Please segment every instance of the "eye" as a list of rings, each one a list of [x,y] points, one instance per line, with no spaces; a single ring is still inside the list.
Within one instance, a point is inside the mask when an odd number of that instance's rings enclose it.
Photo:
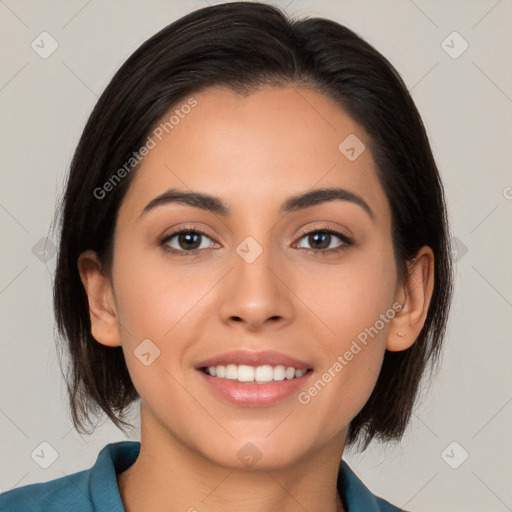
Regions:
[[[195,255],[201,250],[206,249],[212,244],[201,244],[203,238],[211,239],[207,234],[197,229],[184,228],[167,236],[159,243],[165,251],[169,253],[184,256]]]
[[[305,239],[307,243],[311,245],[311,248],[298,246],[307,251],[311,251],[316,254],[323,254],[325,255],[335,253],[344,250],[353,244],[353,242],[348,236],[329,227],[323,227],[304,233],[300,240]],[[335,247],[330,247],[335,238],[341,239],[341,244],[339,244]]]
[[[205,241],[205,238],[209,240],[218,246],[207,234],[202,231],[195,228],[183,228],[180,230],[172,233],[164,238],[159,244],[165,252],[172,254],[183,256],[193,256],[197,254],[202,250],[210,248],[212,244]],[[303,250],[312,252],[316,254],[329,255],[344,250],[354,243],[348,236],[329,227],[322,227],[308,232],[304,232],[300,239],[305,239],[312,247],[303,247],[298,244],[297,247]],[[341,243],[334,247],[330,247],[335,238],[341,239]]]

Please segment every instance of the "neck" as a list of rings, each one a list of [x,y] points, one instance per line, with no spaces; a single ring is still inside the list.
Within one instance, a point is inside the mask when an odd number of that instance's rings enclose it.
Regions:
[[[337,490],[338,468],[345,441],[337,438],[314,453],[309,453],[295,461],[278,468],[262,470],[233,468],[220,465],[181,442],[153,418],[143,413],[141,429],[141,450],[135,463],[117,477],[120,494],[126,512],[135,512],[139,510],[166,510],[172,512],[232,512],[242,510],[246,512],[271,512],[278,510],[285,512],[304,510],[311,512],[344,512]]]

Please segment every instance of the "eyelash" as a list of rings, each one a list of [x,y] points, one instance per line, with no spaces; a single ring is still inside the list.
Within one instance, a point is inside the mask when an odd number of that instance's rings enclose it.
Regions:
[[[353,240],[346,235],[326,226],[309,231],[303,232],[302,231],[299,240],[309,235],[318,233],[334,235],[341,239],[343,243],[339,246],[333,249],[309,249],[300,248],[302,250],[319,255],[326,256],[345,250],[353,244]],[[198,234],[211,239],[208,234],[196,228],[186,227],[165,237],[159,244],[167,254],[182,256],[193,256],[205,249],[195,249],[188,251],[175,249],[168,246],[167,244],[171,239],[180,234],[186,233],[189,234]]]

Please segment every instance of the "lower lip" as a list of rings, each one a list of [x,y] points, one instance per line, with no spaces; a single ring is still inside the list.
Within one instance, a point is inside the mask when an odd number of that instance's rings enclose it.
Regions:
[[[248,383],[243,383],[236,380],[213,377],[200,370],[197,370],[204,381],[215,394],[236,405],[240,405],[250,407],[263,407],[275,404],[295,394],[298,394],[299,390],[304,387],[312,374],[311,370],[299,378],[287,379],[280,381],[274,381],[266,384]]]

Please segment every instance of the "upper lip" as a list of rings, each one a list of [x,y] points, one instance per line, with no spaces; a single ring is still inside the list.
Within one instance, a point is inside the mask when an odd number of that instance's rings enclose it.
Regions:
[[[263,351],[255,352],[238,350],[217,355],[202,361],[198,363],[197,368],[201,368],[231,364],[240,365],[256,366],[267,365],[275,366],[282,365],[286,367],[292,367],[298,370],[306,370],[311,368],[310,364],[290,356],[274,351]]]

